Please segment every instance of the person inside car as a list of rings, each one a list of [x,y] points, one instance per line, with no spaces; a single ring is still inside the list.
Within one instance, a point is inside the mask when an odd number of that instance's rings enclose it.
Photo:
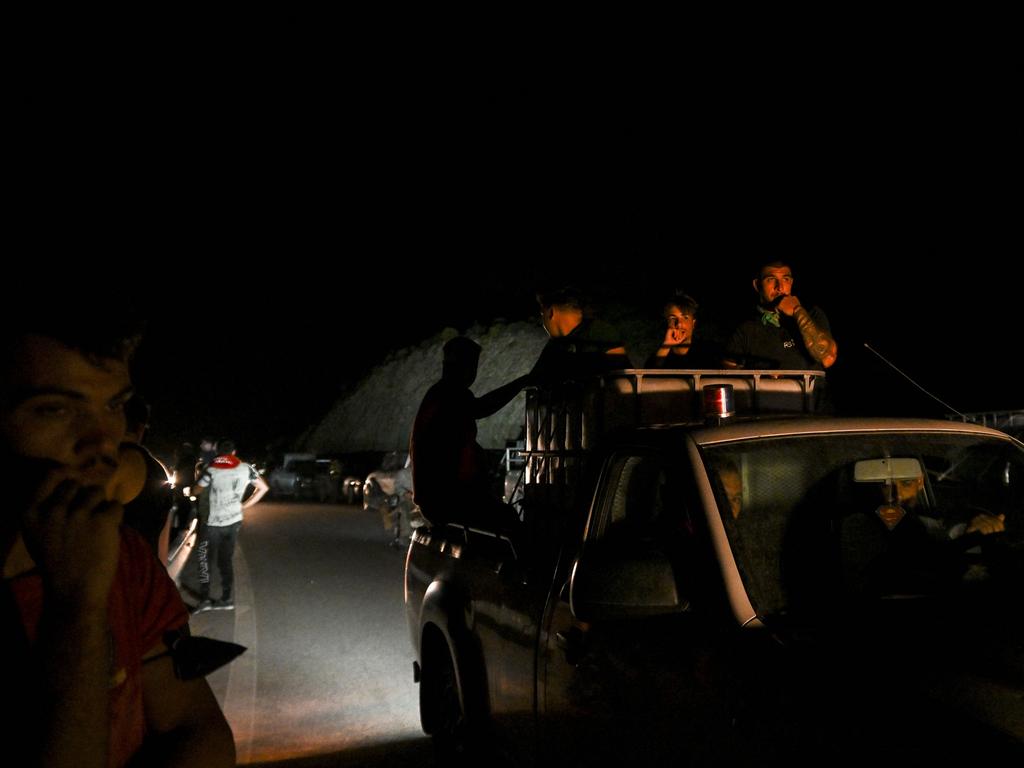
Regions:
[[[728,503],[733,519],[738,518],[742,510],[743,498],[743,489],[740,471],[735,462],[729,459],[720,460],[716,468],[721,485]]]
[[[860,510],[846,516],[841,523],[843,570],[849,587],[857,594],[926,593],[956,582],[964,573],[966,566],[963,556],[967,533],[987,536],[1005,531],[1005,516],[975,511],[969,519],[958,521],[956,511],[928,506],[924,476],[919,472],[912,476],[892,478],[878,484],[877,502],[864,504]]]
[[[1005,528],[1005,514],[994,515],[987,512],[979,512],[973,515],[969,521],[956,523],[946,527],[943,517],[937,517],[938,511],[925,509],[925,482],[922,473],[910,478],[899,478],[884,484],[880,487],[882,503],[876,510],[876,514],[891,530],[908,512],[916,514],[931,534],[941,537],[955,538],[972,533],[984,535],[1003,532]]]

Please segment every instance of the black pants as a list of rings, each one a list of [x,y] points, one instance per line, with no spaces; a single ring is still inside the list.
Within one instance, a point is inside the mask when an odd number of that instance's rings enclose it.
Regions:
[[[211,575],[210,563],[215,562],[219,571],[222,589],[222,599],[232,598],[233,582],[233,573],[232,558],[242,521],[226,526],[214,526],[204,525],[201,530],[198,551],[198,559],[200,595],[202,599],[209,599]]]

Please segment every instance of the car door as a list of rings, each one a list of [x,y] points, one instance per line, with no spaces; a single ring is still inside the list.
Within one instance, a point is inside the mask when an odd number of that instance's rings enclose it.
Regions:
[[[713,606],[717,577],[710,566],[708,541],[697,511],[693,474],[684,455],[623,451],[607,460],[584,535],[576,554],[561,572],[547,611],[541,645],[538,703],[543,749],[559,752],[541,757],[575,762],[585,756],[626,761],[632,764],[668,764],[685,753],[698,763],[718,750],[731,721],[728,670],[717,656],[720,624]],[[589,615],[579,603],[582,580],[611,579],[602,589],[615,591],[618,578],[623,589],[616,598],[636,606]]]
[[[534,712],[537,639],[549,582],[537,561],[539,554],[525,537],[512,538],[499,533],[452,524],[445,527],[451,543],[444,550],[453,562],[452,593],[467,596],[469,601],[464,617],[472,639],[469,646],[457,649],[467,665],[462,672],[471,677],[470,688],[463,692],[479,722],[481,714],[494,730],[487,736],[496,738],[497,751],[521,761],[531,753],[537,735]]]

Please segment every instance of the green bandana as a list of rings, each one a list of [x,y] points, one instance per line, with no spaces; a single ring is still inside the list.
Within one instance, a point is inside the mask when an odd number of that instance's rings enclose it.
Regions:
[[[776,327],[780,327],[779,315],[777,311],[771,310],[765,310],[762,306],[756,307],[761,314],[761,321],[764,326],[772,325]]]

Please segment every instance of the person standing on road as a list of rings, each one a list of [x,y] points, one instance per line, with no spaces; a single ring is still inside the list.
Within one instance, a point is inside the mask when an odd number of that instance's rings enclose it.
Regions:
[[[201,531],[201,540],[198,548],[200,600],[193,610],[193,614],[211,610],[233,610],[233,554],[243,519],[243,510],[256,504],[269,490],[269,486],[252,465],[243,462],[237,457],[233,441],[224,439],[218,442],[219,453],[203,471],[197,483],[196,494],[202,494],[209,488],[209,517]],[[220,573],[222,596],[217,602],[210,599],[210,562],[215,562]],[[249,485],[256,487],[251,496],[242,502]]]

